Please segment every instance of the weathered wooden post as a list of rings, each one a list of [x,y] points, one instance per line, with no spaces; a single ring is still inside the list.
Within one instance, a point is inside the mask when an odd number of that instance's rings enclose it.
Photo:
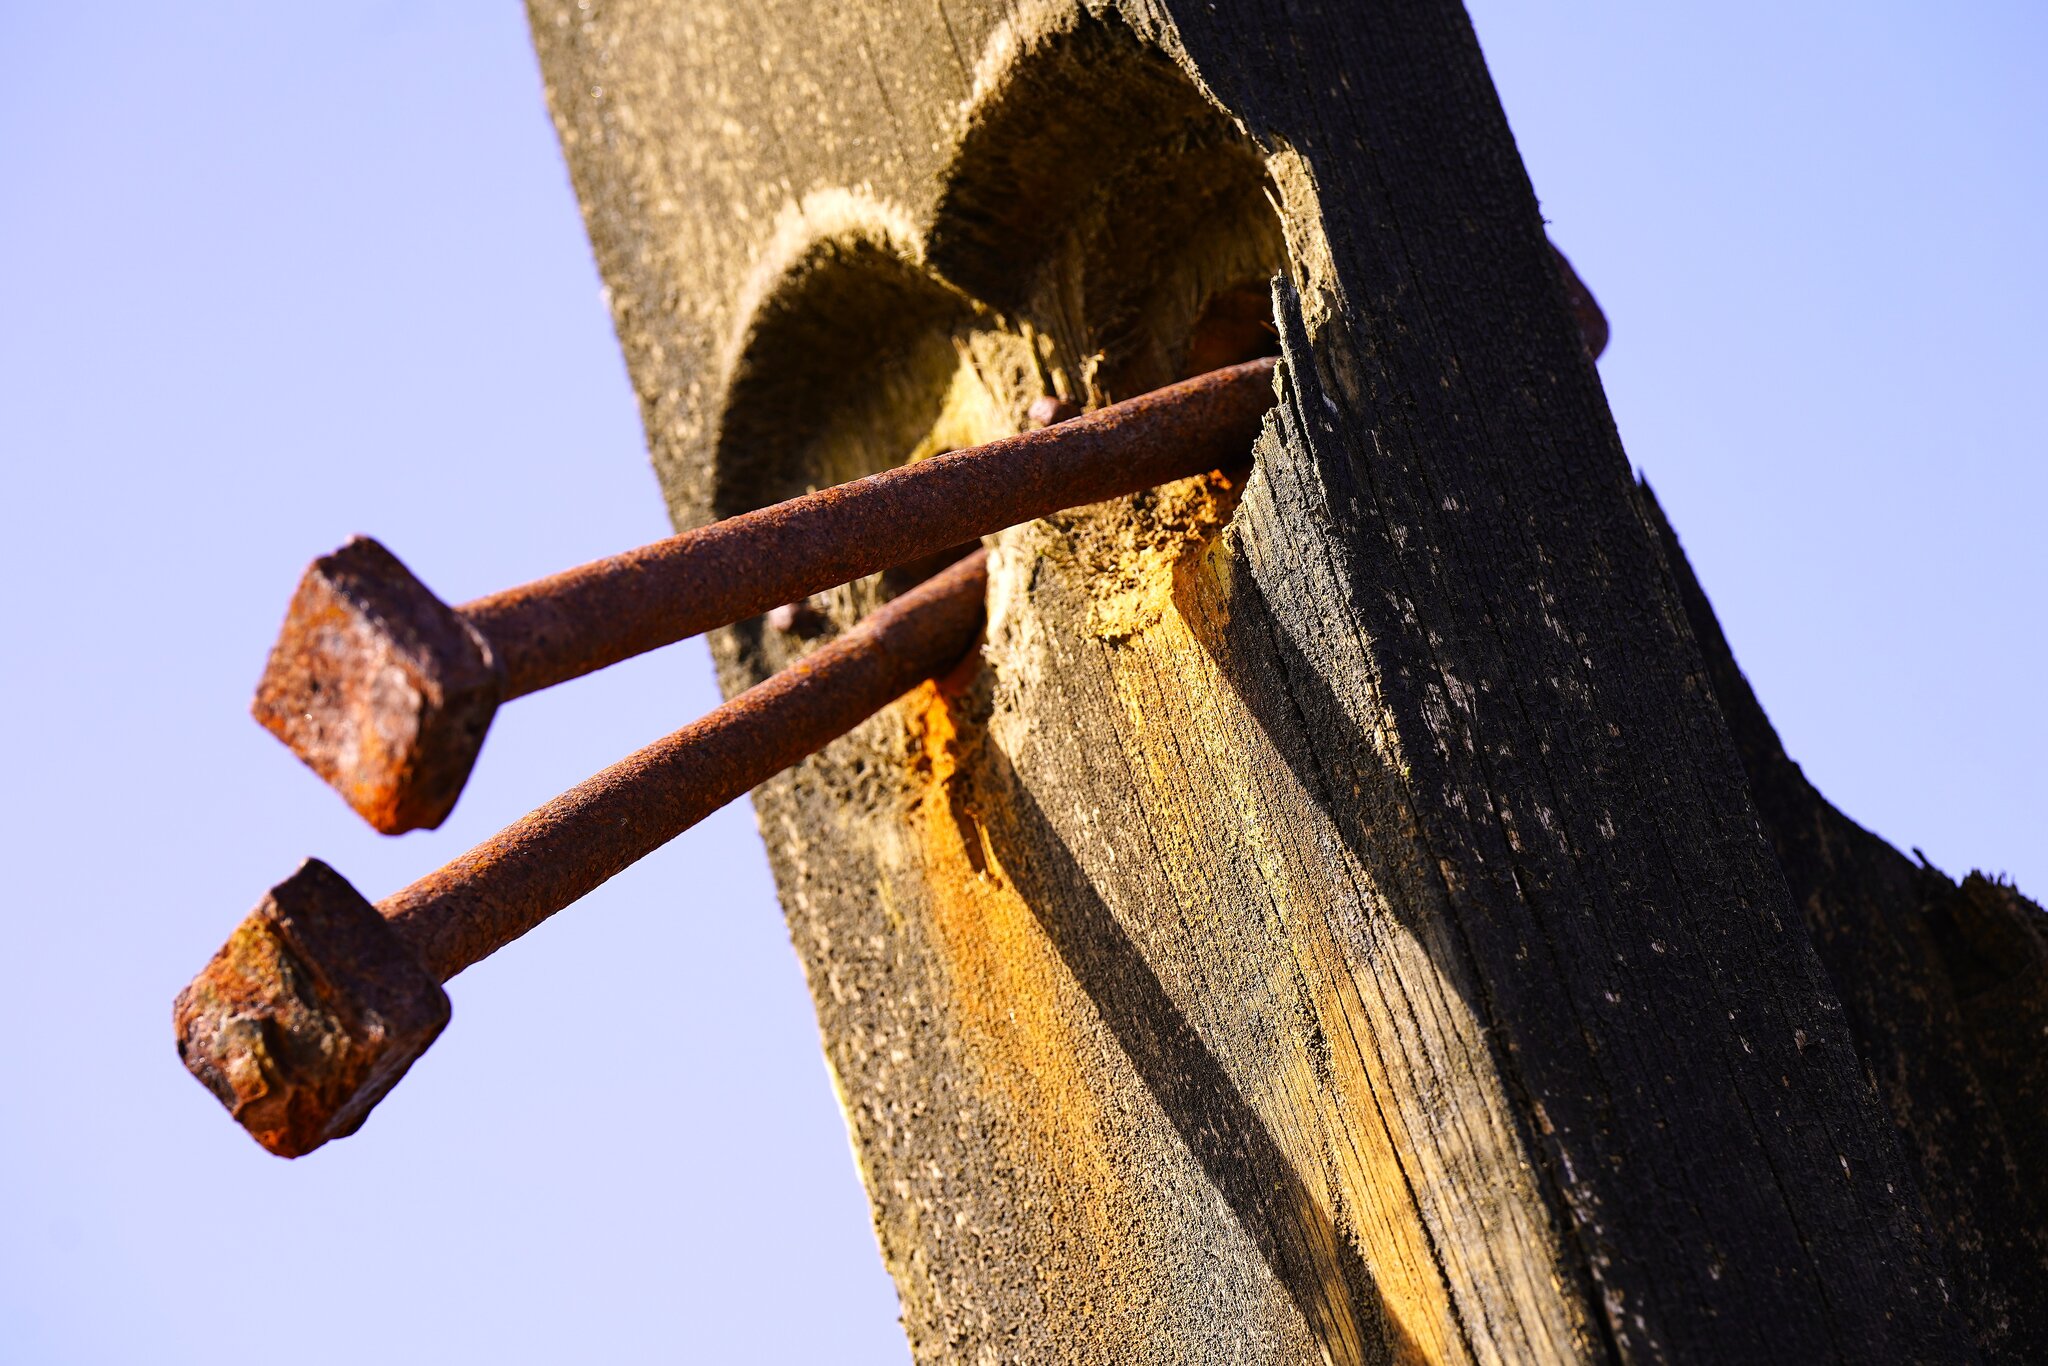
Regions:
[[[1855,1052],[1886,1020],[1883,990],[1840,990],[1826,972],[1880,971],[1838,944],[1824,967],[1805,919],[1839,870],[1815,864],[1796,903],[1750,787],[1776,740],[1733,742],[1715,693],[1740,684],[1636,487],[1547,253],[1538,212],[1464,13],[1450,0],[1312,4],[805,4],[789,0],[534,0],[543,71],[676,520],[686,526],[1016,428],[1043,395],[1099,404],[1256,350],[1269,289],[1281,394],[1250,467],[1009,531],[996,540],[984,666],[959,688],[928,687],[757,793],[758,811],[916,1353],[922,1361],[1950,1361],[2021,1351],[2042,1277],[2028,1185],[1984,1086],[1954,1092],[1982,1123],[1899,1111],[1929,1066]],[[892,591],[885,578],[816,599],[811,630],[762,618],[715,638],[726,690],[754,683]],[[1990,1137],[1943,1178],[1916,1144],[1961,1131]],[[2020,1202],[1981,1223],[1969,1191],[1980,1176]],[[1937,973],[1915,927],[1889,971]],[[1927,1029],[1957,1028],[1958,1003],[1932,1001]]]

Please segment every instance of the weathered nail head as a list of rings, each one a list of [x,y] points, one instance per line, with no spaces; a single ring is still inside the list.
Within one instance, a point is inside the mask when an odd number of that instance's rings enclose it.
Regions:
[[[498,702],[525,695],[710,629],[759,615],[862,577],[937,556],[1003,528],[1079,505],[1121,496],[1243,460],[1275,395],[1269,359],[1222,369],[1036,430],[927,459],[731,518],[453,608],[442,603],[375,541],[354,541],[309,569],[259,692],[255,713],[379,829],[389,834],[438,824],[452,808]]]
[[[380,543],[360,536],[312,564],[302,578],[255,694],[251,712],[375,828],[388,834],[439,826],[451,810],[471,770],[503,691],[503,674],[486,639],[456,611],[444,604]]]
[[[979,631],[986,580],[986,552],[978,551],[875,611],[852,630],[702,718],[605,770],[374,907],[328,866],[311,860],[267,896],[175,1002],[178,1049],[186,1065],[266,1149],[291,1158],[351,1132],[445,1026],[450,1008],[440,984],[528,931],[734,798],[846,733],[922,680],[946,672],[962,659]]]

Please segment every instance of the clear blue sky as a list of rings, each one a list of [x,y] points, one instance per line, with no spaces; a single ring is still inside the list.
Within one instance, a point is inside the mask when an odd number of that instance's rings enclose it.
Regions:
[[[0,1362],[903,1361],[894,1307],[748,808],[733,807],[455,984],[456,1022],[359,1136],[290,1165],[248,1143],[174,1060],[169,999],[268,884],[313,853],[379,896],[715,701],[706,657],[694,643],[506,710],[459,813],[440,833],[379,841],[245,718],[245,699],[302,563],[358,529],[379,534],[451,601],[586,559],[666,530],[628,389],[515,3],[0,5],[0,421],[8,498],[0,556],[13,779],[0,792],[9,884],[0,953]],[[1616,326],[1604,373],[1631,457],[1656,483],[1763,699],[1807,771],[1850,814],[1956,872],[1983,865],[2048,892],[2048,657],[2048,481],[2036,411],[2047,393],[2048,14],[2035,5],[1483,3],[1473,12],[1546,213]]]

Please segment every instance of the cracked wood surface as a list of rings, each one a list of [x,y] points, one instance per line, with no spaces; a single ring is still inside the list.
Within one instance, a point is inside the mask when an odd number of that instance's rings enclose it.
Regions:
[[[1245,336],[1224,322],[1272,278],[1282,391],[1254,464],[996,537],[985,655],[755,793],[758,813],[916,1356],[925,1361],[1969,1360],[1979,1339],[1949,1303],[1940,1241],[1780,867],[1546,249],[1536,208],[1463,12],[1456,5],[878,4],[641,0],[573,5],[531,4],[544,75],[674,516],[681,526],[1016,429],[1041,393],[1092,404],[1148,389]],[[803,630],[749,622],[713,640],[728,692],[789,661],[902,585],[885,576],[812,600]]]
[[[1781,867],[1841,1001],[1859,1054],[1885,1102],[1940,1237],[1952,1289],[1980,1346],[1995,1360],[2034,1361],[2048,1351],[2048,1048],[2048,917],[2014,890],[1973,873],[1960,887],[1932,867],[1916,864],[1842,814],[1812,786],[1789,756],[1738,666],[1673,530],[1646,484],[1641,492],[1647,517],[1657,532]]]

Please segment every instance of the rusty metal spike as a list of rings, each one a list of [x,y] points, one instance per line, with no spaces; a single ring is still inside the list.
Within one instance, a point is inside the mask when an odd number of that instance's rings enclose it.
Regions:
[[[1067,508],[1105,500],[1244,460],[1274,396],[1272,358],[1212,372],[1036,431],[937,456],[732,518],[453,608],[441,602],[382,545],[360,538],[309,567],[255,695],[254,714],[381,832],[392,834],[440,825],[461,792],[497,705],[639,654]]]
[[[440,984],[542,922],[742,793],[828,744],[925,679],[948,670],[972,644],[980,625],[986,582],[986,552],[978,550],[873,613],[851,630],[704,717],[587,780],[441,868],[373,906],[332,869],[312,859],[272,890],[174,1003],[180,1057],[262,1145],[281,1156],[297,1157],[353,1130],[446,1025],[450,1007]]]

